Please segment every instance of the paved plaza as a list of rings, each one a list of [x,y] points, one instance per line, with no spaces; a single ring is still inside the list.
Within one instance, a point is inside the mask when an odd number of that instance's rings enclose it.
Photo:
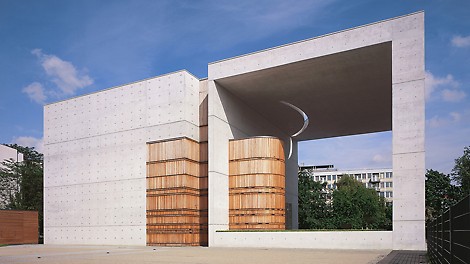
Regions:
[[[125,246],[95,246],[31,245],[10,246],[0,247],[0,263],[11,264],[17,263],[82,264],[98,263],[102,264],[141,263],[199,263],[216,264],[233,263],[280,264],[290,263],[294,264],[307,263],[339,263],[362,264],[377,263],[389,254],[391,250],[323,250],[301,249],[279,249],[227,248],[187,247],[174,248]]]

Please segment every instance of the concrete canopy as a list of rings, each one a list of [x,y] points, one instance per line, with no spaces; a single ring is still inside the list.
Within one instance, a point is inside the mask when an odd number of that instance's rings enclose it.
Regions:
[[[296,229],[298,208],[297,157],[297,141],[392,130],[393,208],[393,231],[391,248],[425,250],[424,209],[425,138],[424,47],[424,12],[419,12],[390,19],[228,59],[210,63],[208,71],[208,114],[209,180],[209,245],[221,245],[222,241],[239,242],[246,247],[248,239],[239,234],[228,237],[216,230],[228,230],[228,195],[219,191],[228,189],[228,140],[237,138],[270,135],[277,136],[285,142],[302,127],[303,121],[298,112],[279,102],[286,101],[300,108],[309,116],[310,124],[307,130],[291,141],[290,148],[292,155],[286,163],[286,203],[292,205],[291,216],[286,213],[286,219],[292,218],[292,228]],[[379,233],[376,242],[388,240]],[[253,244],[259,243],[262,238],[253,236]],[[273,236],[268,235],[266,241],[276,241]],[[283,245],[287,241],[285,237],[277,242]]]
[[[310,124],[306,130],[295,139],[300,140],[307,140],[392,130],[392,45],[390,41],[382,43],[338,53],[291,63],[275,67],[228,77],[215,80],[217,85],[221,85],[232,94],[238,97],[277,127],[281,129],[287,134],[292,135],[302,127],[303,120],[300,114],[279,101],[286,101],[300,108],[309,116]]]

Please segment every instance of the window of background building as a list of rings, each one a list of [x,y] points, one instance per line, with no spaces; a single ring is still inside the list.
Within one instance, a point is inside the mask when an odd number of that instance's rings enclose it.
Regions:
[[[331,175],[328,175],[327,177],[328,181],[331,181]]]

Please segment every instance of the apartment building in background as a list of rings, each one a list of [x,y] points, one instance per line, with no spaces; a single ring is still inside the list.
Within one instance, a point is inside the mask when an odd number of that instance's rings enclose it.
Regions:
[[[326,191],[331,192],[337,189],[337,183],[341,178],[342,176],[347,175],[354,177],[358,181],[362,182],[365,187],[375,189],[378,195],[385,198],[387,202],[393,202],[393,174],[391,168],[377,169],[361,169],[339,170],[332,165],[320,165],[318,166],[300,166],[298,170],[308,172],[311,177],[317,182],[326,183]]]
[[[16,149],[0,144],[0,168],[4,167],[3,166],[3,162],[7,160],[12,160],[16,162],[20,162],[23,161],[23,154],[17,151]],[[5,207],[6,203],[7,200],[10,195],[14,195],[17,189],[14,182],[6,182],[1,186],[0,187],[0,209]]]

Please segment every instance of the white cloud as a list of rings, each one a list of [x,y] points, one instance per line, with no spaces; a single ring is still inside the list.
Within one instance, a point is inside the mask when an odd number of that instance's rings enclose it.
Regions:
[[[61,92],[58,96],[65,95],[74,95],[77,90],[93,84],[93,80],[91,77],[84,73],[79,72],[71,62],[65,61],[54,55],[49,55],[44,53],[39,49],[32,50],[32,54],[36,55],[39,59],[43,68],[48,76],[52,78],[51,81],[57,85]]]
[[[447,119],[436,116],[433,116],[431,119],[427,120],[428,125],[432,128],[435,128],[443,126],[447,124],[448,122],[448,120]]]
[[[41,138],[37,138],[29,136],[22,136],[13,138],[12,143],[17,144],[23,146],[32,147],[36,148],[34,149],[40,153],[43,153],[44,148],[43,143],[43,139]]]
[[[40,83],[36,82],[34,82],[30,84],[22,89],[22,92],[27,94],[30,99],[39,104],[44,104],[47,98],[43,87]]]
[[[458,36],[454,36],[451,41],[453,46],[460,47],[466,47],[470,46],[470,36],[463,37],[459,35]]]
[[[434,128],[436,128],[448,126],[454,123],[456,123],[460,122],[462,118],[462,114],[461,114],[457,112],[451,112],[447,115],[449,116],[444,117],[434,116],[426,121],[429,127]]]
[[[454,77],[450,74],[444,77],[440,77],[433,75],[430,71],[426,71],[425,76],[425,92],[426,100],[429,100],[437,98],[444,101],[449,102],[458,102],[466,97],[466,93],[460,89],[460,83],[454,79]],[[434,96],[436,93],[438,96]],[[437,92],[440,90],[438,94]]]
[[[30,99],[39,104],[45,104],[46,100],[51,97],[58,99],[76,94],[77,90],[93,84],[93,79],[85,73],[78,71],[72,63],[65,61],[54,55],[45,54],[39,49],[35,49],[30,52],[37,56],[48,78],[46,81],[50,81],[56,85],[55,89],[51,88],[47,89],[44,85],[38,82],[34,82],[23,88],[22,92],[28,95]]]
[[[456,112],[451,112],[450,115],[451,116],[453,121],[455,122],[459,122],[462,118],[462,115],[460,113]]]
[[[386,160],[385,157],[380,154],[376,154],[372,157],[372,161],[378,163],[382,162]]]
[[[464,91],[456,89],[451,90],[449,89],[445,89],[441,92],[442,98],[443,100],[449,102],[458,102],[465,98],[466,97],[466,93]]]

